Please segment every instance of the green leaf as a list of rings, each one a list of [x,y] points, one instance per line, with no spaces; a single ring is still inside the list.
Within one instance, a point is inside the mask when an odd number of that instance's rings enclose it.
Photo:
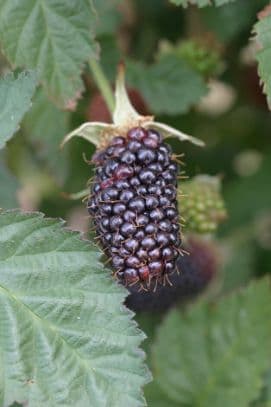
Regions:
[[[155,380],[147,385],[144,392],[147,402],[148,407],[180,407],[180,404],[178,403],[173,402],[161,388],[157,383]]]
[[[34,93],[36,85],[36,74],[32,71],[25,71],[16,76],[12,73],[8,74],[4,77],[0,79],[0,126],[1,130],[0,139],[0,148],[4,147],[6,143],[19,128],[19,124],[22,118],[31,105],[31,99]]]
[[[10,0],[0,0],[0,34],[3,50],[10,62],[16,66],[23,66],[36,69],[41,80],[49,94],[59,106],[72,109],[83,88],[83,84],[80,77],[83,63],[96,54],[96,47],[91,34],[91,20],[93,11],[91,1],[87,0],[76,1],[54,0]]]
[[[47,162],[49,168],[58,179],[63,180],[67,174],[68,168],[68,163],[67,150],[61,152],[59,147],[64,136],[69,131],[69,123],[70,113],[61,111],[57,108],[49,101],[41,88],[39,88],[33,101],[33,107],[26,115],[23,122],[23,129],[25,133],[33,142],[36,146],[40,157]]]
[[[232,239],[232,243],[224,247],[224,251],[226,259],[221,274],[223,279],[222,286],[222,291],[225,292],[229,291],[248,283],[248,282],[253,276],[255,268],[256,253],[255,246],[255,242],[250,239],[247,241],[243,239],[237,243],[234,239],[235,235],[234,233],[231,235]],[[238,228],[236,231],[237,238],[238,236]],[[251,237],[251,235],[247,234],[247,238]],[[240,252],[242,254],[240,257]]]
[[[265,187],[269,185],[271,168],[271,151],[267,151],[262,164],[258,171],[253,175],[236,179],[225,187],[223,192],[229,217],[227,221],[222,227],[223,231],[228,231],[242,225],[248,225],[248,223],[256,219],[259,214],[263,213],[271,207],[271,189]],[[257,199],[253,199],[253,197],[257,197]]]
[[[217,8],[213,7],[207,7],[200,10],[200,12],[202,19],[207,31],[210,30],[222,41],[227,43],[237,36],[245,31],[249,31],[254,23],[256,18],[257,12],[264,6],[265,0],[250,1],[242,0],[237,0],[222,7]]]
[[[263,88],[265,93],[266,93],[269,107],[271,110],[271,75],[270,71],[271,55],[271,15],[266,16],[268,17],[263,18],[255,25],[256,37],[257,42],[260,44],[260,50],[257,52],[256,57],[259,64],[258,69],[259,75],[264,84]]]
[[[191,68],[180,58],[173,55],[166,55],[154,64],[148,67],[138,63],[129,63],[127,71],[128,77],[128,84],[136,87],[141,92],[151,111],[158,114],[165,114],[174,115],[187,112],[206,92],[207,88],[201,76]]]
[[[221,6],[230,2],[235,1],[233,0],[170,0],[172,3],[178,6],[180,5],[186,7],[190,4],[191,5],[196,5],[199,7],[203,7],[213,5],[217,6]]]
[[[137,348],[144,337],[131,319],[131,314],[122,304],[127,290],[112,281],[107,270],[101,265],[99,253],[93,244],[79,239],[78,234],[62,228],[63,222],[52,219],[44,219],[42,214],[34,213],[23,214],[17,211],[9,211],[0,213],[0,365],[0,405],[7,406],[15,400],[21,403],[26,402],[28,407],[44,407],[71,406],[75,407],[98,406],[140,406],[145,404],[140,387],[149,380],[149,376],[143,361],[143,353]]]
[[[10,209],[18,206],[17,195],[16,197],[16,192],[18,188],[18,182],[15,177],[11,174],[4,164],[0,156],[0,192],[1,190],[0,199],[0,208]]]
[[[121,17],[120,13],[119,6],[121,2],[120,0],[93,0],[93,4],[97,13],[93,13],[92,18],[93,20],[92,25],[95,29],[96,35],[98,36],[110,34],[115,34],[121,21]]]
[[[211,406],[228,407],[232,406],[247,407],[249,402],[256,398],[262,385],[262,376],[267,369],[269,365],[271,351],[270,347],[271,325],[271,308],[269,279],[252,283],[247,289],[222,300],[215,305],[202,302],[196,304],[186,315],[179,310],[172,310],[160,328],[153,355],[154,374],[163,391],[174,401],[183,406]]]

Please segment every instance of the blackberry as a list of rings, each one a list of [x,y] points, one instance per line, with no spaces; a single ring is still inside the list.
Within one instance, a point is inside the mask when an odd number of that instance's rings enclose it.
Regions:
[[[114,137],[105,149],[95,154],[96,171],[90,197],[88,203],[88,209],[93,218],[95,228],[101,244],[106,254],[110,259],[114,274],[126,285],[138,283],[142,286],[144,282],[149,288],[152,284],[152,280],[162,282],[167,280],[165,276],[172,273],[175,269],[177,256],[181,241],[180,237],[177,200],[177,177],[178,167],[173,161],[170,147],[164,143],[160,134],[152,128],[148,130],[142,127],[134,127],[127,132],[126,137]]]
[[[172,285],[157,285],[156,289],[148,291],[138,291],[138,284],[128,287],[130,294],[126,300],[126,305],[135,312],[164,312],[178,303],[184,303],[194,298],[205,290],[217,274],[218,264],[218,258],[216,249],[213,245],[202,240],[193,238],[188,243],[185,247],[189,254],[177,257],[177,268],[178,272],[168,276]],[[162,253],[165,263],[164,267],[169,274],[174,268],[172,248],[168,246],[162,249]],[[159,271],[159,260],[157,261],[152,259],[149,268],[157,268]],[[148,254],[153,257],[157,249],[154,249]],[[155,282],[152,283],[155,287]]]

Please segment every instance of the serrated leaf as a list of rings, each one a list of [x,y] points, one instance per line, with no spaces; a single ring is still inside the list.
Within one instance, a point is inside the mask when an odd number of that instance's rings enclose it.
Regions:
[[[263,88],[265,93],[266,93],[269,107],[271,110],[271,76],[270,72],[271,52],[271,15],[268,15],[260,20],[255,26],[256,38],[257,42],[260,44],[260,50],[257,52],[256,57],[259,63],[258,68],[259,75],[264,84]]]
[[[269,365],[271,351],[270,346],[271,325],[270,321],[271,313],[270,288],[268,279],[252,283],[246,290],[236,293],[227,298],[223,299],[214,306],[203,302],[198,303],[185,315],[179,310],[172,310],[160,328],[153,355],[154,375],[162,389],[174,402],[187,406],[211,406],[228,407],[232,406],[247,407],[250,401],[256,398],[262,384],[262,376]]]
[[[96,47],[91,34],[91,19],[93,11],[91,1],[87,0],[74,1],[56,0],[7,0],[0,0],[0,36],[3,49],[10,62],[16,66],[23,66],[37,70],[39,77],[44,85],[47,92],[59,106],[72,109],[83,88],[83,84],[80,77],[83,63],[89,58],[96,54]]]
[[[78,234],[62,228],[62,222],[52,219],[44,219],[41,213],[0,212],[0,351],[0,405],[8,405],[14,401],[26,403],[28,407],[70,406],[75,407],[98,406],[140,406],[145,403],[140,389],[148,379],[141,352],[138,348],[143,336],[131,319],[131,313],[121,305],[125,295],[125,290],[113,282],[100,262],[100,254],[90,242],[79,240]]]
[[[18,188],[18,182],[16,178],[11,174],[4,164],[4,163],[0,156],[0,192],[1,190],[0,197],[0,208],[11,209],[11,208],[18,207],[18,203],[17,199],[16,192]]]
[[[36,74],[32,71],[25,71],[16,76],[12,73],[8,74],[0,79],[0,148],[4,147],[6,143],[19,128],[19,124],[22,118],[31,105],[31,99],[34,93],[36,85]]]
[[[234,0],[169,0],[173,3],[178,6],[180,5],[184,7],[186,7],[190,4],[191,5],[196,5],[199,7],[212,6],[210,5],[220,6],[224,5],[233,1],[236,1]]]
[[[142,94],[146,102],[153,113],[174,115],[187,112],[206,92],[207,88],[201,76],[185,63],[182,59],[172,55],[166,55],[154,64],[148,67],[138,63],[129,63],[127,68],[128,82],[131,85],[136,87]]]
[[[63,181],[63,180],[67,174],[68,164],[67,150],[61,152],[59,148],[61,142],[64,136],[68,131],[70,114],[68,112],[64,112],[55,107],[48,99],[41,88],[39,88],[33,100],[33,105],[30,111],[25,116],[22,127],[26,136],[30,138],[37,148],[38,153],[43,160],[47,163],[48,167],[59,180]]]

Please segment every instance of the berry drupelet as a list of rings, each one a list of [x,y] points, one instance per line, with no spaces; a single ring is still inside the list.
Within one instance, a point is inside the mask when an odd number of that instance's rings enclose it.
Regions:
[[[119,136],[112,138],[108,146],[94,155],[92,162],[97,166],[88,203],[88,209],[93,218],[94,225],[102,247],[109,258],[115,274],[124,284],[129,285],[137,283],[150,287],[152,281],[163,282],[167,280],[167,275],[174,271],[181,243],[179,225],[177,199],[177,178],[178,168],[173,160],[170,147],[164,143],[160,133],[152,129],[146,129],[142,127],[134,127],[128,131],[125,137]]]
[[[147,291],[143,290],[139,292],[137,285],[129,286],[128,289],[130,293],[126,300],[126,305],[135,312],[153,312],[162,313],[179,303],[183,304],[194,299],[200,294],[204,292],[217,275],[219,267],[219,253],[216,246],[209,242],[194,237],[189,239],[184,248],[190,253],[179,257],[176,262],[177,272],[170,277],[171,285],[158,285],[156,289]],[[163,249],[166,253],[169,249]]]

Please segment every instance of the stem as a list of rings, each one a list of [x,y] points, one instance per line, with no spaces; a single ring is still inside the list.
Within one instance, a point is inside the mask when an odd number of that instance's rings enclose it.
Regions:
[[[104,99],[111,114],[113,114],[115,102],[114,101],[114,96],[109,82],[105,75],[99,62],[98,62],[93,58],[89,60],[89,66],[92,72],[95,81],[97,86],[99,89]]]

